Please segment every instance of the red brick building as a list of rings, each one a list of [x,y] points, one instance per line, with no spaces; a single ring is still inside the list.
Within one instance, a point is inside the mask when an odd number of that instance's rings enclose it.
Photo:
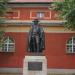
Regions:
[[[46,47],[43,53],[47,58],[48,66],[48,72],[54,73],[52,72],[59,73],[75,73],[75,33],[74,31],[66,30],[63,25],[64,23],[64,21],[60,20],[57,16],[57,12],[52,10],[51,9],[51,4],[56,0],[13,0],[9,2],[9,7],[12,9],[9,9],[5,17],[7,18],[7,19],[1,27],[1,28],[5,30],[5,37],[1,40],[3,40],[3,46],[0,50],[0,72],[16,72],[20,73],[22,72],[23,64],[23,60],[25,56],[26,55],[28,54],[27,49],[27,43],[28,33],[32,24],[32,21],[36,18],[38,18],[40,20],[40,24],[43,28],[45,33],[45,43]]]

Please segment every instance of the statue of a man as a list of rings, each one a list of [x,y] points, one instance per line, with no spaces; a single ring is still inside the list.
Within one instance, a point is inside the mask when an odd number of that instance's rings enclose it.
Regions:
[[[42,29],[38,23],[39,22],[38,19],[35,19],[33,22],[35,23],[33,24],[31,29],[29,33],[28,44],[28,51],[31,52],[36,52],[34,53],[38,52],[42,52],[45,48],[45,35],[43,29],[43,27]]]

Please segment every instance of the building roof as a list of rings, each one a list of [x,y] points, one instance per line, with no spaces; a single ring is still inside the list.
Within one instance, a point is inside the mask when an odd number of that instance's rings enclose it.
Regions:
[[[21,2],[19,3],[28,2],[28,3],[31,2],[52,2],[56,0],[12,0],[9,2]]]

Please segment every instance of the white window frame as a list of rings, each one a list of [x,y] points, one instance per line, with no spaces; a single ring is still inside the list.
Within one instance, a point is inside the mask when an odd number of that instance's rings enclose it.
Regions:
[[[1,49],[1,52],[15,52],[15,45],[14,40],[12,43],[8,42],[12,39],[10,37],[6,37],[6,40],[4,40],[3,41],[2,46],[3,44],[7,46],[5,47],[4,45]],[[13,48],[9,48],[12,46],[9,45],[13,45]],[[4,43],[4,41],[6,41],[7,40],[7,42]]]
[[[37,16],[36,14],[37,18],[41,19],[44,18],[44,12],[37,12]]]
[[[34,19],[37,18],[37,14],[36,16],[31,15],[34,13],[40,12],[44,12],[44,19],[43,17],[44,21],[46,19],[51,19],[52,18],[51,14],[51,10],[46,10],[48,11],[42,10],[31,10],[30,13],[30,19]],[[46,17],[45,14],[46,13],[48,12],[49,14],[47,15],[50,15]]]
[[[70,38],[67,42],[71,39],[72,43],[71,44],[67,43],[66,42],[66,47],[67,53],[75,53],[74,46],[75,48],[75,43],[73,43],[75,37],[71,37],[73,38]],[[71,47],[72,45],[72,49]]]

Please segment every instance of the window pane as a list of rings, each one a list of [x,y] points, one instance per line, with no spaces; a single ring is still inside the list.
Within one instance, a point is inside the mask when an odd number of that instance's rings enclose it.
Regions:
[[[73,45],[73,52],[75,52],[75,45]]]
[[[70,53],[75,53],[75,37],[73,37],[67,41],[67,46],[66,44],[67,48],[67,51]]]
[[[37,18],[43,18],[44,16],[44,12],[37,12]]]
[[[71,39],[67,41],[67,44],[72,44],[72,39]]]
[[[2,43],[8,43],[8,40],[7,39],[3,41],[5,42]]]
[[[13,44],[9,44],[8,47],[9,52],[13,51],[14,47],[14,42]]]
[[[13,40],[11,39],[9,39],[9,43],[13,43]]]
[[[72,52],[72,45],[67,45],[67,50],[68,52]]]
[[[75,44],[75,38],[73,38],[73,44]]]
[[[3,51],[7,51],[7,44],[2,44],[2,49]]]
[[[9,48],[14,48],[14,44],[9,44]]]
[[[13,39],[12,39],[8,37],[4,39],[2,46],[2,51],[11,52],[14,50],[14,43]]]

